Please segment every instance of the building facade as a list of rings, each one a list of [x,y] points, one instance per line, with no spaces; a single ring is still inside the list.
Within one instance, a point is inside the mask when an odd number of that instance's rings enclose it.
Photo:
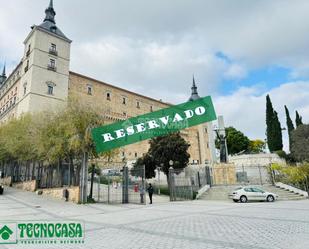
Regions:
[[[7,77],[4,69],[0,79],[0,122],[5,122],[10,119],[19,117],[24,113],[33,113],[60,109],[65,107],[69,97],[74,97],[80,99],[90,105],[96,105],[104,108],[105,123],[111,123],[171,106],[171,104],[167,103],[124,89],[106,83],[74,72],[70,71],[70,52],[71,42],[57,26],[55,20],[56,13],[53,7],[53,1],[50,0],[49,6],[45,11],[45,18],[42,24],[32,26],[31,31],[24,41],[24,53],[20,63],[16,67],[11,74]],[[213,150],[212,125],[209,123],[189,128],[181,131],[182,136],[190,143],[189,151],[191,164],[201,164],[212,161]],[[147,140],[139,143],[126,146],[120,149],[119,159],[125,157],[128,161],[132,161],[146,153],[149,147]],[[192,93],[189,100],[194,100],[198,97],[197,88],[193,79]]]

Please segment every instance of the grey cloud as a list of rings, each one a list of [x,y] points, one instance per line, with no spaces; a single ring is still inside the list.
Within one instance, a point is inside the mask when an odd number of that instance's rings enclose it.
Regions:
[[[292,78],[308,77],[309,65],[308,45],[309,41],[309,1],[305,0],[292,1],[284,0],[215,0],[181,0],[173,1],[159,0],[155,1],[135,0],[104,1],[100,0],[54,0],[57,23],[67,36],[73,40],[71,68],[76,71],[125,88],[175,103],[185,101],[190,93],[192,73],[196,74],[200,95],[218,95],[221,79],[242,78],[252,69],[276,65],[292,69]],[[0,62],[6,56],[10,69],[20,60],[23,50],[22,42],[30,30],[31,24],[38,24],[44,19],[44,11],[48,4],[48,0],[1,0],[6,8],[0,8]],[[233,94],[217,99],[219,113],[224,113],[229,123],[244,129],[251,136],[263,137],[264,107],[260,93],[247,93],[239,96],[243,88]],[[296,107],[308,116],[308,98],[296,104],[297,100],[278,88],[273,91],[274,101],[281,98],[280,106],[291,103],[291,109]],[[220,50],[231,59],[232,64],[214,55]],[[304,93],[301,89],[293,88],[301,97]],[[253,109],[258,114],[248,118]]]

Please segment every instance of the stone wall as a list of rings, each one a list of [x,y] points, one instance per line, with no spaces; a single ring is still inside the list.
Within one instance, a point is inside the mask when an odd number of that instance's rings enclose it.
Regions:
[[[105,113],[105,118],[104,122],[107,124],[122,120],[165,108],[170,107],[171,104],[120,88],[70,71],[69,78],[69,97],[75,98],[96,109],[100,114]],[[192,127],[185,129],[180,132],[183,138],[191,144],[188,150],[190,156],[190,163],[204,163],[211,160],[209,148],[208,135],[212,130],[208,124],[203,124],[201,125]],[[123,153],[128,161],[134,161],[148,151],[149,147],[149,140],[134,144],[123,146],[119,151],[119,155],[112,160],[115,162],[121,162]],[[88,92],[90,88],[92,91]],[[211,131],[207,130],[208,127]]]
[[[225,164],[222,163],[218,164],[214,164],[212,167],[213,184],[218,185],[225,185],[236,184],[236,173],[235,166],[233,163],[229,163]]]
[[[63,199],[64,201],[63,192],[63,191],[65,188],[50,188],[46,189],[41,189],[38,191],[42,191],[42,195],[50,196],[57,199]],[[74,186],[76,187],[67,187],[66,189],[68,189],[69,193],[69,201],[73,201],[71,202],[78,203],[80,200],[80,191],[78,186]]]
[[[12,182],[12,177],[6,177],[4,178],[0,178],[0,184],[8,186],[10,186]]]
[[[18,183],[13,183],[13,187],[27,191],[32,191],[32,192],[36,191],[37,183],[36,179],[31,181],[27,181]]]
[[[235,164],[236,170],[237,179],[236,179],[238,183],[251,184],[263,184],[268,183],[268,184],[272,182],[270,177],[268,168],[271,163],[278,163],[286,166],[286,161],[278,156],[277,154],[269,153],[262,153],[258,154],[251,154],[235,156],[231,156],[228,161]]]
[[[277,154],[271,153],[262,153],[258,154],[249,154],[234,156],[229,157],[229,162],[233,163],[237,166],[250,166],[254,165],[254,166],[258,165],[263,166],[267,166],[271,164],[272,163],[286,164],[286,161],[278,156]]]

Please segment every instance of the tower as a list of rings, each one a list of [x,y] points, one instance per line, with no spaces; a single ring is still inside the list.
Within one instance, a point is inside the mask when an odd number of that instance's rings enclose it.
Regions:
[[[21,83],[19,94],[19,102],[17,115],[27,112],[39,112],[49,110],[56,110],[65,106],[68,98],[69,71],[70,57],[70,46],[71,42],[56,25],[55,17],[56,13],[53,6],[53,0],[50,0],[49,5],[45,11],[45,17],[43,23],[31,27],[31,31],[23,43],[25,47],[22,62],[22,72]]]
[[[208,122],[205,124],[198,125],[198,134],[197,134],[199,142],[200,152],[200,156],[201,164],[208,163],[212,163],[216,161],[215,147],[213,131],[213,127],[212,122]],[[196,85],[194,75],[191,90],[191,95],[188,101],[192,101],[200,99],[200,97],[198,94],[197,86]]]
[[[191,97],[190,95],[189,101],[191,101],[199,99],[200,98],[199,94],[198,96],[197,87],[195,83],[195,79],[193,75],[193,83],[191,89],[192,93],[191,91]]]
[[[4,63],[2,74],[0,76],[0,85],[7,79],[6,72],[6,66]]]

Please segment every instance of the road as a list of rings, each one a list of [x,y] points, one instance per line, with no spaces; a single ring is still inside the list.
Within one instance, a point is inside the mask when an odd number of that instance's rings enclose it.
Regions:
[[[211,201],[161,202],[150,205],[111,205],[101,204],[79,205],[36,195],[37,194],[8,188],[5,195],[0,197],[0,224],[6,221],[41,220],[47,221],[66,220],[75,220],[84,221],[86,228],[84,244],[74,245],[0,245],[0,249],[23,248],[100,248],[119,249],[128,248],[137,249],[141,248],[154,249],[159,248],[178,249],[251,249],[273,249],[277,248],[284,249],[307,249],[309,244],[309,200],[293,201],[280,201],[273,203],[240,203]]]

